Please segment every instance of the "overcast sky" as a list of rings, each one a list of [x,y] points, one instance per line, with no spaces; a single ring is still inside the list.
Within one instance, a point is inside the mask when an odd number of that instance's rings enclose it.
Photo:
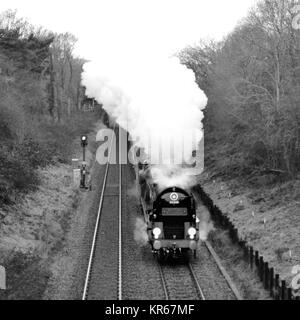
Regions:
[[[161,53],[170,54],[188,44],[193,44],[201,38],[207,38],[220,39],[234,28],[238,21],[244,17],[251,6],[255,4],[256,0],[159,0],[87,0],[83,1],[71,0],[54,0],[50,1],[32,0],[0,0],[0,12],[9,9],[17,9],[20,15],[28,18],[34,24],[41,25],[51,30],[59,32],[71,32],[79,39],[76,52],[85,58],[90,59],[101,56],[105,59],[110,59],[122,49],[124,56],[130,56],[142,48],[146,51],[153,51]]]

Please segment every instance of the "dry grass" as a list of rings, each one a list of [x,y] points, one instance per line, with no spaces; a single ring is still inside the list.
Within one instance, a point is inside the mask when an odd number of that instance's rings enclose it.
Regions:
[[[238,245],[233,245],[228,232],[220,229],[215,229],[209,236],[209,240],[220,258],[221,258],[223,265],[238,289],[243,298],[247,300],[269,300],[270,298],[269,293],[264,289],[262,284],[259,280],[255,272],[251,270],[247,262],[243,258],[243,252]]]
[[[290,182],[270,184],[267,186],[263,184],[250,185],[243,182],[239,179],[226,180],[225,182],[220,178],[210,179],[210,174],[207,172],[201,176],[201,183],[205,190],[213,200],[216,205],[220,207],[223,212],[227,213],[238,229],[241,237],[243,238],[264,256],[265,261],[269,261],[270,265],[275,267],[276,273],[280,273],[281,277],[289,283],[293,277],[291,272],[294,265],[300,265],[300,220],[299,209],[300,205],[299,196],[299,192],[300,180]]]
[[[7,290],[0,293],[0,299],[42,299],[53,272],[52,264],[55,264],[57,257],[64,249],[71,221],[79,204],[81,197],[78,186],[73,185],[73,169],[71,164],[60,164],[49,166],[43,169],[38,169],[38,173],[41,183],[36,190],[25,195],[13,205],[0,208],[0,264],[6,268],[7,278]],[[81,150],[80,143],[75,143],[72,149],[73,153],[69,155],[70,159],[75,156],[80,158]],[[90,146],[92,151],[88,151],[87,156],[90,161],[96,145],[92,142]]]
[[[76,200],[76,192],[72,184],[70,167],[66,165],[54,166],[39,171],[39,173],[42,183],[36,192],[30,193],[23,198],[18,204],[5,208],[5,216],[2,220],[0,234],[0,245],[1,259],[0,263],[6,267],[8,279],[8,289],[6,292],[5,297],[9,299],[36,299],[40,298],[47,281],[49,274],[46,261],[57,251],[62,247],[67,229],[67,221],[72,214],[72,207]]]

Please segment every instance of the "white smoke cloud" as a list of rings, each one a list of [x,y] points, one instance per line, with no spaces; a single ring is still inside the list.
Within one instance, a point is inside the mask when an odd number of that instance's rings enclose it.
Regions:
[[[151,168],[152,181],[158,185],[160,191],[170,187],[174,187],[175,186],[187,190],[192,186],[196,184],[197,180],[196,181],[196,176],[188,175],[186,170],[179,166],[173,165],[156,165]]]
[[[117,61],[111,70],[95,61],[86,64],[82,83],[86,86],[88,95],[97,99],[117,122],[120,126],[129,131],[132,139],[136,146],[143,148],[153,164],[165,165],[187,163],[191,160],[192,152],[196,150],[203,136],[203,110],[207,103],[207,97],[195,82],[195,74],[180,63],[177,57],[166,58],[155,55],[155,59],[143,61],[139,58],[125,66],[120,66]],[[177,177],[184,178],[181,174]]]
[[[199,229],[199,236],[200,240],[205,241],[207,240],[210,233],[210,232],[215,230],[214,225],[209,212],[207,208],[202,203],[198,203],[197,210],[197,216],[200,220]]]
[[[144,220],[140,218],[136,218],[134,233],[134,240],[141,246],[146,246],[148,242],[147,225]]]
[[[130,197],[136,198],[139,199],[140,195],[138,184],[138,181],[136,180],[134,180],[133,185],[126,190],[126,194]]]

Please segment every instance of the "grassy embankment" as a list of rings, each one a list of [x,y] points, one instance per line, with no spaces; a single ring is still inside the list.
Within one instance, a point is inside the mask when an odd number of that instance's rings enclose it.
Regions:
[[[201,178],[201,182],[205,190],[219,207],[223,212],[227,213],[234,222],[243,238],[264,256],[265,260],[269,262],[270,266],[274,266],[276,273],[280,273],[281,277],[289,283],[295,275],[292,274],[292,268],[296,265],[300,265],[300,220],[299,216],[300,192],[300,186],[299,175],[292,180],[288,177],[282,174],[275,172],[251,171],[239,170],[228,154],[228,146],[209,141],[206,145],[206,169]]]
[[[65,125],[55,124],[44,128],[42,147],[47,149],[42,157],[50,156],[47,160],[46,165],[36,167],[31,173],[33,176],[28,185],[21,189],[13,188],[8,201],[2,202],[0,212],[0,264],[6,268],[7,278],[7,291],[0,291],[0,299],[41,299],[46,288],[48,280],[51,276],[50,266],[56,254],[63,249],[65,238],[69,228],[70,220],[80,200],[80,192],[77,186],[74,186],[72,178],[72,167],[71,158],[76,157],[81,157],[80,134],[88,132],[92,130],[97,118],[95,113],[83,113],[71,118]],[[90,148],[96,148],[91,141]]]

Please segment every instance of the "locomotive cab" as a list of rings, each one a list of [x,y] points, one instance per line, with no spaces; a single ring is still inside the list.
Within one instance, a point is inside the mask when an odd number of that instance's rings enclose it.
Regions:
[[[176,187],[172,187],[165,190],[158,195],[153,203],[153,209],[149,216],[149,221],[151,225],[148,236],[154,252],[162,252],[175,255],[184,251],[192,250],[196,253],[197,243],[199,239],[199,222],[196,213],[196,207],[194,197],[184,190]]]

